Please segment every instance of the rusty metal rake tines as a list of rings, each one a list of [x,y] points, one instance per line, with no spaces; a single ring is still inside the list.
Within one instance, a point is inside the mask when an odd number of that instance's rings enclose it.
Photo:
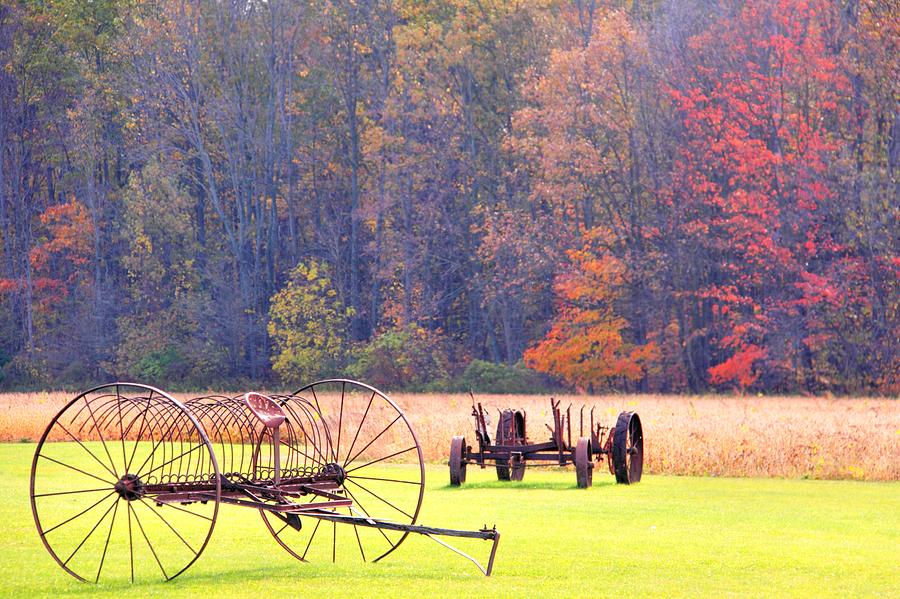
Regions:
[[[314,383],[286,396],[249,393],[233,397],[211,395],[180,402],[159,389],[134,383],[116,383],[98,387],[76,396],[52,420],[39,441],[32,464],[30,495],[35,524],[46,548],[63,569],[80,580],[159,577],[173,579],[197,560],[213,533],[220,503],[258,509],[268,531],[284,549],[301,561],[351,559],[376,562],[391,553],[412,533],[434,537],[445,535],[494,541],[485,574],[491,571],[499,535],[495,530],[463,531],[426,527],[416,524],[424,494],[424,467],[420,445],[404,414],[387,396],[362,383],[338,379]]]

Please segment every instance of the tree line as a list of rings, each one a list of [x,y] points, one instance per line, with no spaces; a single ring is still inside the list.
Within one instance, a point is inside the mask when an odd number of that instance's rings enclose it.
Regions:
[[[5,0],[0,6],[0,387],[67,385],[116,377],[189,386],[304,380],[326,374],[350,373],[392,387],[484,386],[520,390],[551,384],[586,390],[895,393],[900,389],[900,4],[895,0],[92,0]]]

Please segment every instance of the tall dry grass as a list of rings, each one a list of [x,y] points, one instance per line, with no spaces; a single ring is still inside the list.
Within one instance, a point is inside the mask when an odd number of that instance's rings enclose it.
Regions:
[[[644,426],[645,472],[687,475],[797,477],[831,479],[900,480],[900,401],[885,399],[841,399],[785,397],[693,397],[642,395],[597,397],[559,396],[563,409],[572,403],[573,436],[577,434],[579,405],[594,406],[595,419],[607,426],[613,425],[620,410],[638,411]],[[471,401],[466,394],[392,394],[392,398],[403,408],[419,438],[428,462],[445,462],[452,435],[463,434],[472,444],[474,440]],[[32,441],[38,439],[49,420],[74,395],[57,392],[0,394],[0,442]],[[496,417],[496,408],[512,407],[527,410],[529,439],[539,441],[549,438],[545,424],[551,421],[547,396],[499,396],[483,395],[476,398]],[[193,394],[176,394],[183,399]]]

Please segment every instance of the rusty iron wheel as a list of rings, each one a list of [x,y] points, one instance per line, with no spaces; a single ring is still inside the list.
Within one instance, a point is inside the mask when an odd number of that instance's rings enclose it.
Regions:
[[[496,461],[496,471],[498,480],[503,481],[507,481],[511,480],[510,475],[510,469],[508,459],[504,459],[498,458]]]
[[[617,483],[624,484],[632,484],[640,481],[642,472],[643,452],[643,437],[641,421],[638,415],[633,412],[621,412],[616,423],[613,445],[613,461]]]
[[[174,579],[196,561],[208,543],[215,526],[221,494],[221,484],[216,457],[203,427],[183,404],[158,389],[144,385],[121,382],[98,386],[75,397],[52,419],[39,440],[32,463],[29,498],[36,527],[46,549],[65,571],[81,581]],[[192,483],[202,487],[206,499],[183,504],[158,500],[166,483]]]
[[[592,449],[591,440],[584,438],[580,438],[577,443],[575,451],[575,456],[574,460],[575,464],[577,484],[578,488],[588,488],[592,486],[593,463],[592,460]]]
[[[525,470],[525,462],[523,457],[519,455],[520,456],[512,456],[510,460],[510,481],[523,481]]]
[[[453,436],[451,443],[449,462],[450,476],[450,486],[459,486],[466,481],[466,454],[467,448],[464,437],[460,436]]]
[[[510,456],[509,458],[498,458],[496,461],[496,469],[498,480],[505,481],[520,481],[524,479],[525,463],[523,459]]]
[[[330,508],[337,515],[366,517],[406,524],[415,524],[422,504],[425,473],[421,447],[404,413],[388,396],[367,384],[345,379],[330,379],[309,384],[290,395],[275,397],[297,429],[297,439],[303,438],[303,446],[298,448],[321,469],[340,468],[344,474],[341,491],[354,502],[351,507]],[[264,510],[260,510],[266,527],[276,540],[289,554],[302,561],[318,561],[357,560],[367,562],[378,561],[393,552],[410,533],[331,522],[301,515],[296,528]],[[302,425],[302,420],[313,424]]]

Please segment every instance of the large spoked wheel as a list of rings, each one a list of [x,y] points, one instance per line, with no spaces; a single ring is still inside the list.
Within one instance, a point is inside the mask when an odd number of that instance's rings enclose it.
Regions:
[[[450,455],[449,459],[450,481],[450,486],[459,486],[466,481],[466,453],[467,449],[464,437],[460,436],[454,436],[451,442]]]
[[[615,428],[612,457],[617,483],[624,484],[632,484],[640,481],[642,472],[643,444],[643,438],[641,422],[637,414],[632,412],[622,412],[618,418]]]
[[[351,507],[328,508],[329,512],[341,516],[353,516],[387,520],[404,524],[415,524],[422,504],[425,472],[421,447],[406,417],[397,405],[383,393],[365,384],[345,379],[334,379],[314,383],[300,389],[290,396],[276,397],[287,415],[287,421],[293,428],[294,447],[286,447],[287,453],[300,452],[315,468],[330,472],[340,472],[343,480],[340,491],[354,503]],[[327,521],[300,514],[300,530],[268,511],[262,511],[265,524],[278,543],[292,555],[303,561],[328,561],[347,560],[378,561],[394,551],[407,537],[408,533]],[[297,501],[320,502],[325,499],[308,496]]]
[[[580,488],[588,488],[592,486],[592,476],[593,472],[592,451],[591,440],[584,438],[580,438],[576,446],[574,460],[576,472],[577,486]]]
[[[208,542],[215,525],[221,491],[217,463],[208,439],[194,417],[181,403],[156,388],[130,383],[116,383],[98,387],[77,396],[53,418],[39,441],[32,464],[30,484],[31,505],[37,530],[47,550],[65,571],[82,581],[175,578],[197,560]],[[161,487],[173,484],[191,485],[202,492],[203,501],[168,502]]]

